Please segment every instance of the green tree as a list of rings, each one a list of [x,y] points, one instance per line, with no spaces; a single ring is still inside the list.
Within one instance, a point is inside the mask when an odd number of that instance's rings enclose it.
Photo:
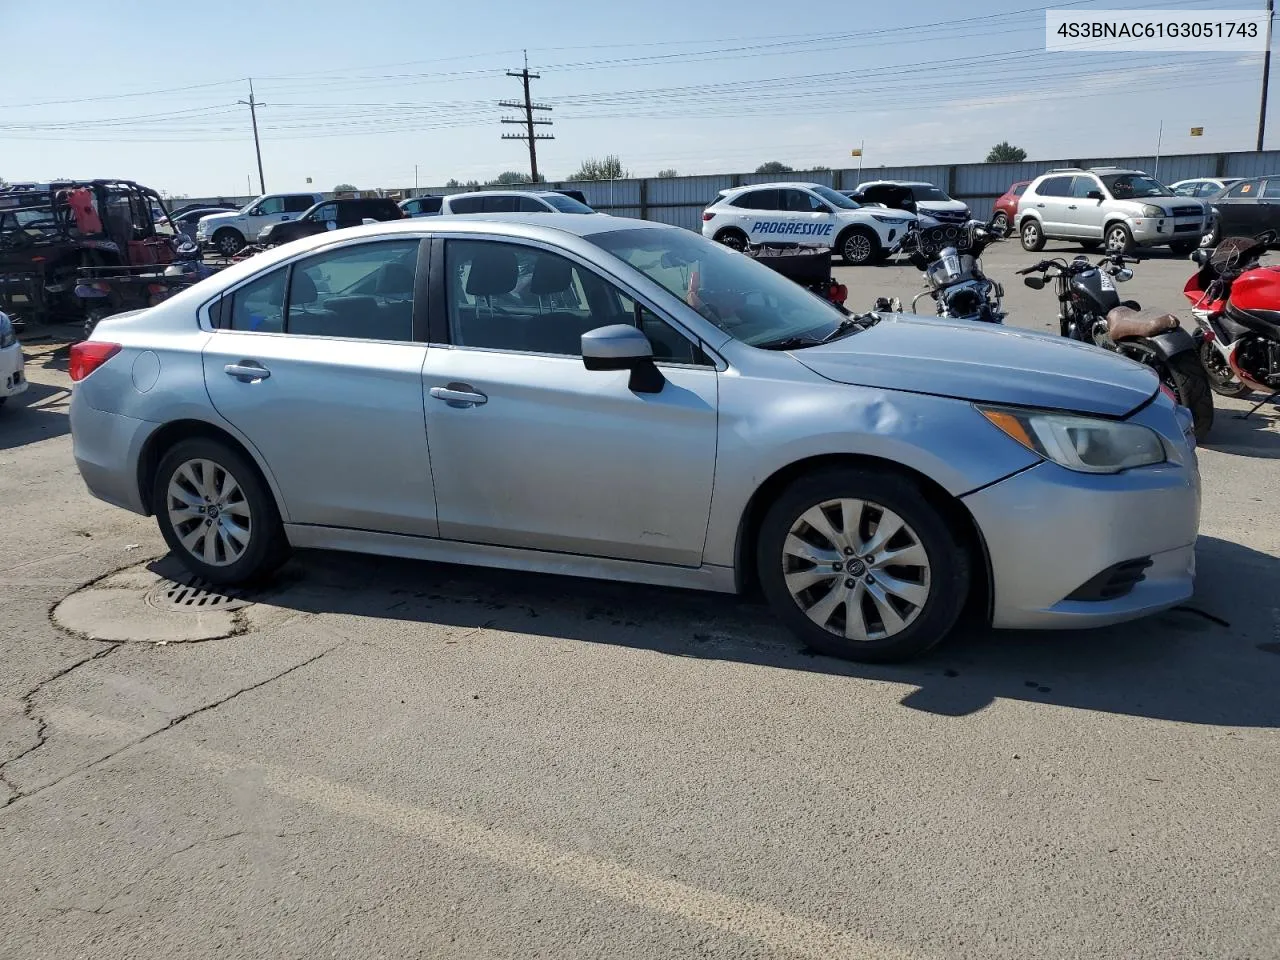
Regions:
[[[602,159],[592,158],[583,161],[578,171],[568,178],[573,181],[602,181],[628,178],[630,174],[623,166],[618,156],[614,155],[609,155]]]
[[[811,172],[831,172],[831,167],[823,165],[816,165],[806,168]]]
[[[354,185],[347,183],[341,183],[334,187],[334,192],[336,193],[345,192],[354,192],[358,190]]]
[[[490,185],[514,185],[525,184],[533,182],[528,175],[518,171],[507,171],[502,173],[498,177],[486,182]],[[536,182],[545,182],[545,178],[540,173]]]
[[[779,161],[768,161],[757,167],[755,171],[756,174],[781,174],[795,172],[792,167]]]
[[[986,158],[986,162],[990,163],[1005,162],[1020,162],[1025,160],[1027,156],[1026,151],[1019,147],[1012,145],[1007,141],[1002,141],[991,148]]]
[[[475,189],[480,187],[482,185],[478,180],[472,179],[466,182],[464,186],[469,189]]]
[[[455,178],[451,178],[446,184],[446,188],[458,188],[462,186],[461,182]]]
[[[657,174],[657,178],[672,178],[680,176],[675,168],[668,168],[659,171]]]

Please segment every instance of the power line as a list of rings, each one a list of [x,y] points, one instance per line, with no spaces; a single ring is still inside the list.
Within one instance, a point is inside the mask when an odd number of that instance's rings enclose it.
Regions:
[[[549,126],[553,122],[549,120],[534,120],[534,111],[551,111],[551,106],[533,103],[531,99],[530,79],[540,79],[540,75],[529,71],[526,50],[523,70],[518,72],[508,71],[507,76],[522,79],[524,99],[522,104],[516,101],[499,101],[499,106],[514,109],[523,109],[525,119],[503,118],[501,122],[505,124],[524,124],[527,132],[520,134],[502,134],[502,140],[523,140],[527,142],[530,156],[531,182],[535,183],[539,182],[536,151],[536,141],[554,139],[553,134],[539,134],[535,132],[535,126],[542,125]]]

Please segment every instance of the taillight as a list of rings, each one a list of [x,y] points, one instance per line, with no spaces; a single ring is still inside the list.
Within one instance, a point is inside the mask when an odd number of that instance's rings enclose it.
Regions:
[[[123,349],[120,344],[95,341],[84,341],[72,345],[70,352],[69,373],[72,382],[78,382],[84,379]]]
[[[713,219],[715,215],[715,213],[711,211],[704,211],[702,215],[702,221],[705,222],[709,221]]]

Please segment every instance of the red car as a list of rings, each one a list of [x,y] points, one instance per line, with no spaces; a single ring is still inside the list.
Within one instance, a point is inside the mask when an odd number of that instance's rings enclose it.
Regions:
[[[1000,197],[995,201],[992,223],[994,227],[1007,233],[1016,220],[1019,199],[1031,182],[1031,180],[1016,182]]]

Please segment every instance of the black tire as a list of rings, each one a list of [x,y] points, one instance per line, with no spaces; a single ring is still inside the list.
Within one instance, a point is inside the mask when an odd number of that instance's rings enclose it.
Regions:
[[[1219,225],[1215,223],[1208,233],[1204,234],[1200,242],[1200,247],[1212,248],[1217,246],[1221,239],[1221,230]]]
[[[1092,240],[1081,240],[1078,245],[1084,250],[1088,252],[1093,252],[1098,250],[1102,245],[1102,241]]]
[[[1214,421],[1214,408],[1211,388],[1207,372],[1195,352],[1187,351],[1175,355],[1168,361],[1167,368],[1169,383],[1182,405],[1190,409],[1193,417],[1194,430],[1197,441],[1202,441],[1208,436]]]
[[[815,472],[790,484],[770,507],[762,524],[756,551],[757,572],[764,594],[777,617],[811,649],[831,656],[865,662],[890,662],[915,657],[942,641],[954,625],[966,601],[971,581],[971,558],[940,509],[936,508],[919,485],[903,475],[872,469],[834,468]],[[801,608],[788,587],[784,572],[784,545],[792,529],[806,511],[822,503],[841,498],[861,500],[893,511],[910,527],[929,564],[928,595],[902,630],[881,638],[855,642],[816,623]],[[839,611],[847,610],[842,601],[832,608],[828,621]]]
[[[1008,236],[1010,228],[1009,216],[1002,211],[998,211],[993,217],[991,223],[992,230],[1000,236]]]
[[[1200,239],[1187,241],[1178,241],[1169,245],[1171,252],[1179,256],[1187,256],[1200,246]]]
[[[1241,398],[1249,396],[1252,392],[1251,388],[1237,379],[1224,358],[1213,344],[1207,341],[1201,343],[1198,353],[1201,364],[1205,370],[1210,388],[1214,393],[1231,398]]]
[[[216,231],[212,239],[213,246],[225,257],[229,257],[239,252],[246,244],[245,238],[239,231],[233,228],[226,227]]]
[[[749,242],[746,234],[738,228],[724,228],[717,233],[714,237],[714,241],[730,248],[741,252],[745,250]]]
[[[1132,253],[1134,246],[1132,235],[1128,227],[1122,223],[1112,223],[1106,227],[1104,239],[1104,243],[1108,252],[1128,254]]]
[[[1021,244],[1024,250],[1031,252],[1038,252],[1044,249],[1046,240],[1041,223],[1033,218],[1028,218],[1022,221],[1019,231]]]
[[[163,455],[157,468],[152,491],[152,507],[162,534],[174,557],[195,575],[215,584],[233,584],[251,582],[264,577],[287,560],[290,549],[274,498],[254,464],[240,452],[224,442],[209,438],[193,438],[178,442]],[[241,490],[249,512],[249,538],[241,556],[233,562],[222,564],[209,563],[193,554],[185,545],[170,516],[167,501],[170,481],[182,466],[193,460],[210,461],[229,474]],[[200,525],[197,519],[195,527],[187,529],[188,536]]]
[[[884,259],[885,253],[876,234],[867,227],[855,226],[844,231],[837,240],[836,248],[846,265],[855,266],[870,265]]]

